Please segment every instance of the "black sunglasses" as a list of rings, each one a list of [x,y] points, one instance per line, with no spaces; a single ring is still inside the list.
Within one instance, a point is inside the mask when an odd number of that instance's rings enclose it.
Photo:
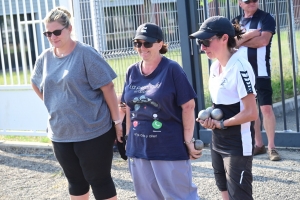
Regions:
[[[259,0],[247,0],[249,1],[244,1],[245,4],[250,4],[251,2],[255,3]]]
[[[146,48],[151,48],[152,47],[154,43],[158,43],[156,42],[153,43],[149,42],[143,42],[145,43],[139,42],[134,42],[133,45],[134,43],[134,47],[139,48],[143,47],[142,46],[142,45]]]
[[[61,35],[62,30],[66,28],[66,26],[64,27],[60,30],[56,30],[52,32],[43,32],[43,34],[47,37],[51,37],[53,33],[56,37],[57,36]]]
[[[218,37],[211,37],[213,38],[202,40],[198,39],[197,42],[197,46],[198,44],[200,48],[202,44],[203,45],[206,47],[209,47],[212,40],[216,39]]]

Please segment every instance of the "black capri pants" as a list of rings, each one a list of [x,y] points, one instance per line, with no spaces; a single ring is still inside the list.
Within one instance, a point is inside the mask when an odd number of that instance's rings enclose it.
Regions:
[[[212,149],[211,148],[211,153],[212,163],[216,184],[220,191],[228,191],[229,197],[230,200],[253,200],[252,193],[252,183],[253,179],[252,174],[252,164],[253,156],[237,156],[227,155],[219,153]]]
[[[69,189],[69,195],[78,196],[86,194],[91,186],[94,195],[97,200],[110,198],[116,195],[116,191],[114,183],[111,176],[111,170],[113,155],[113,146],[116,135],[115,128],[113,125],[112,128],[106,133],[96,138],[86,141],[65,143],[52,141],[54,153],[58,161],[61,166],[68,181]]]

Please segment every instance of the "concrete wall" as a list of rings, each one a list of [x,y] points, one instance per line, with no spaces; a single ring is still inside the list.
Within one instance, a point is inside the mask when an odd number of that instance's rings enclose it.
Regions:
[[[42,100],[37,96],[29,84],[23,86],[0,86],[0,134],[5,135],[38,135],[36,136],[46,135],[45,131],[47,126],[47,122],[48,116],[47,111],[44,105]]]

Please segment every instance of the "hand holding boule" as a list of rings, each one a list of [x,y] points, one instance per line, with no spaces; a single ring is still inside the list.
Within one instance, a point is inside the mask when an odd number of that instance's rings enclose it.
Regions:
[[[204,148],[204,144],[200,139],[199,141],[198,139],[194,141],[194,148],[197,150],[202,150]]]

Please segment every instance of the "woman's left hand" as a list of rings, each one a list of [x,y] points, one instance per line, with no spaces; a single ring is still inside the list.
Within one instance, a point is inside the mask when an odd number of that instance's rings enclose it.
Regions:
[[[202,120],[198,118],[196,118],[196,121],[200,123],[201,126],[207,129],[215,129],[216,127],[215,122],[216,124],[216,120],[214,120],[210,118],[208,118],[204,120]]]
[[[115,125],[116,133],[117,140],[121,143],[123,143],[122,139],[123,133],[122,127],[122,123],[117,124]]]

